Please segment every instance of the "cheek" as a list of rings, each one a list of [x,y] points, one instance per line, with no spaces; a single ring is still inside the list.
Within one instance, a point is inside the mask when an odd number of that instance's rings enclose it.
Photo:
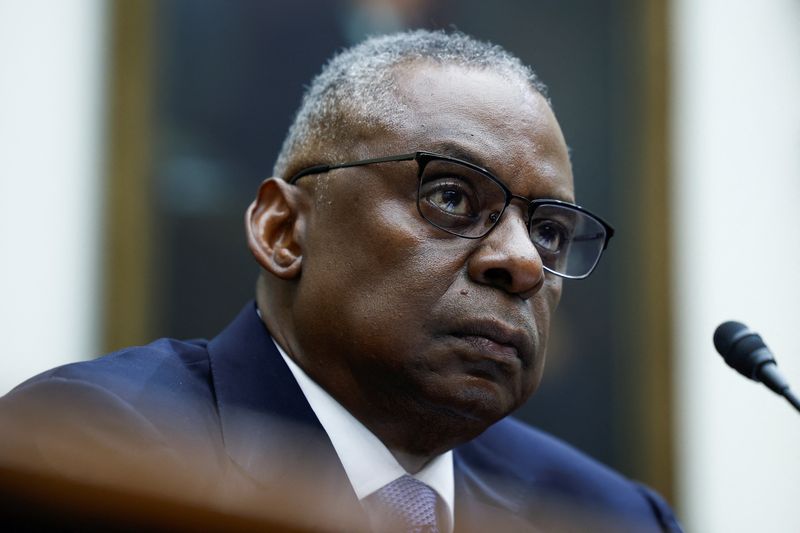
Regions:
[[[401,200],[384,203],[369,212],[351,213],[349,217],[340,210],[323,213],[313,221],[315,228],[309,231],[299,295],[301,301],[313,301],[317,312],[323,312],[340,326],[339,332],[356,330],[363,341],[373,346],[392,337],[394,341],[414,345],[413,332],[423,329],[436,304],[465,268],[465,252],[463,244],[437,234],[437,230],[419,218],[414,201]]]
[[[541,289],[532,299],[533,310],[536,316],[541,316],[544,322],[545,318],[548,323],[543,325],[549,326],[549,320],[557,308],[561,298],[563,283],[563,279],[553,274],[546,273],[545,281]]]
[[[464,243],[456,243],[452,237],[434,228],[419,216],[413,198],[402,198],[392,201],[386,201],[362,216],[349,218],[350,223],[340,224],[334,235],[329,235],[326,242],[335,244],[330,250],[335,250],[336,257],[327,256],[327,264],[335,264],[339,274],[346,277],[349,285],[359,288],[359,294],[367,294],[371,299],[403,297],[411,301],[435,298],[445,292],[465,263]],[[342,220],[344,216],[338,216],[336,220]]]
[[[533,374],[534,372],[534,387],[538,386],[544,371],[551,320],[560,300],[562,289],[562,278],[548,274],[544,285],[540,292],[535,295],[531,300],[533,316],[536,317],[536,326],[539,342],[539,356],[534,363]]]

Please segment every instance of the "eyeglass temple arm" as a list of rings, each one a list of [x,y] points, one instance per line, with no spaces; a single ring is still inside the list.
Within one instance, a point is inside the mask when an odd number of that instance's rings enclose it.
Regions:
[[[325,173],[330,170],[331,166],[327,165],[317,165],[315,166],[309,167],[301,170],[291,177],[288,182],[289,184],[293,184],[301,178],[308,175]]]
[[[357,161],[331,165],[318,165],[306,168],[295,174],[289,181],[290,184],[294,184],[298,180],[303,177],[308,175],[325,173],[331,170],[342,168],[352,167],[387,162],[410,160],[417,158],[420,152],[413,153],[361,160]]]

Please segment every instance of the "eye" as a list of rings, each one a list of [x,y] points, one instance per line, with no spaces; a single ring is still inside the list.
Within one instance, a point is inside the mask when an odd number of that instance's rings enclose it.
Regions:
[[[478,199],[471,186],[465,181],[456,177],[451,178],[440,178],[426,183],[422,196],[426,202],[445,214],[472,219],[479,217],[480,208]]]
[[[554,220],[546,219],[532,221],[530,233],[532,243],[540,250],[552,254],[558,254],[566,245],[570,239],[571,232],[562,224]]]

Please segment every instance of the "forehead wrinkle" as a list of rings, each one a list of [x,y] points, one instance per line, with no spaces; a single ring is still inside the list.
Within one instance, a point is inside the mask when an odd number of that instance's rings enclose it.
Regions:
[[[479,149],[471,148],[466,145],[454,140],[439,140],[429,144],[433,147],[430,151],[435,153],[452,157],[466,161],[476,165],[484,169],[494,176],[502,181],[506,184],[503,174],[496,169],[490,160],[486,159]]]

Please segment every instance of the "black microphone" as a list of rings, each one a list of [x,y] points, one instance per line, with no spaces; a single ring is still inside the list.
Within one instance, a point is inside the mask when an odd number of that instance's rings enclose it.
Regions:
[[[800,400],[792,393],[786,380],[778,369],[773,355],[760,336],[741,323],[733,321],[729,321],[718,326],[713,337],[715,348],[724,359],[727,364],[746,377],[755,381],[761,382],[773,391],[787,399],[796,409],[800,412]]]

